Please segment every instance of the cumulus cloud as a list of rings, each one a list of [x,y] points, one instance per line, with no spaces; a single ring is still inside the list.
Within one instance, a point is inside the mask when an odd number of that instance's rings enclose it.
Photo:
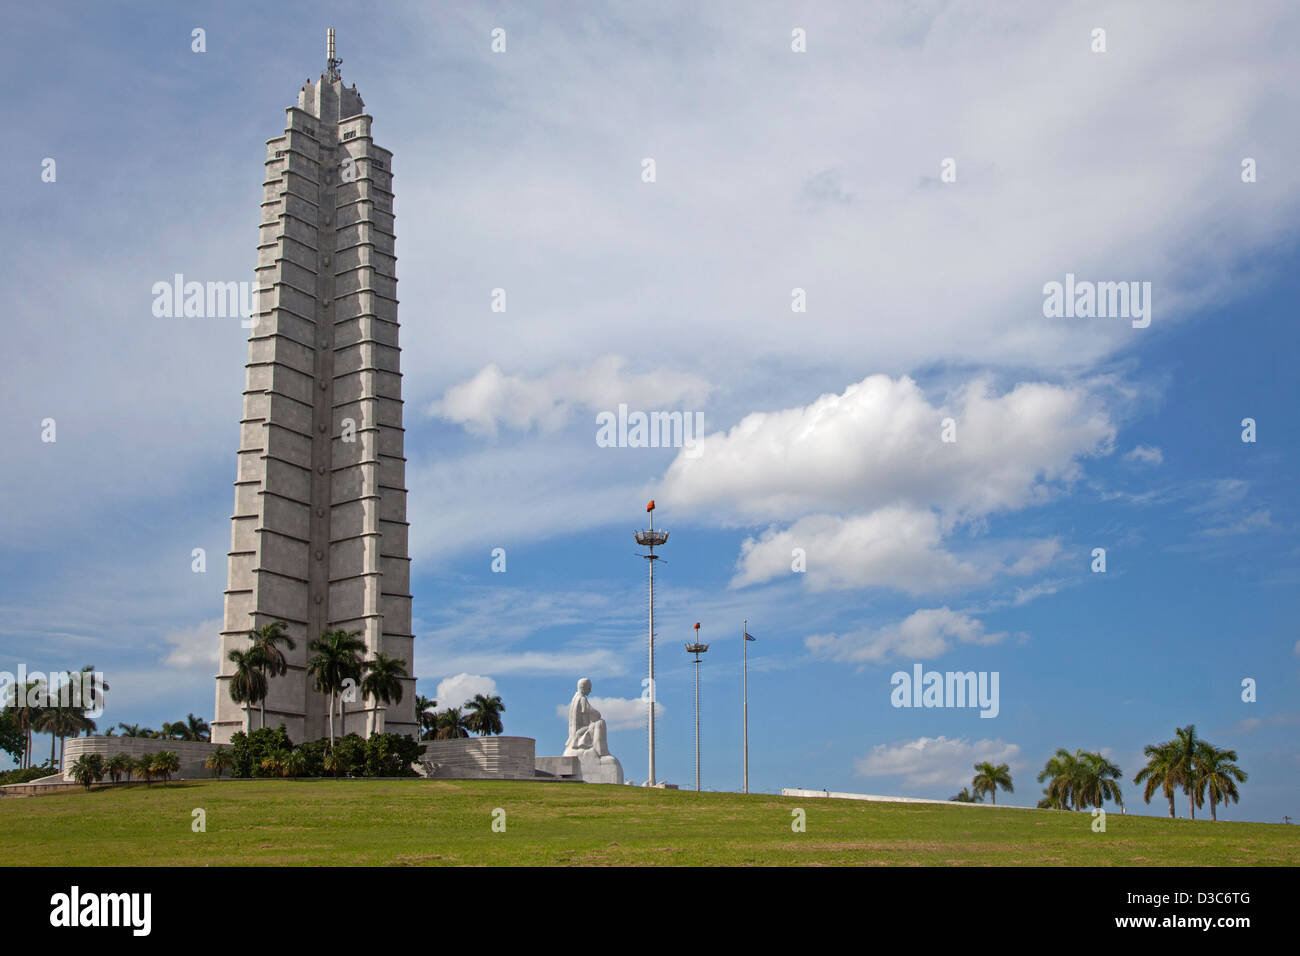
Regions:
[[[812,635],[804,639],[805,646],[815,657],[836,662],[864,664],[876,663],[893,658],[920,660],[935,658],[950,650],[954,642],[992,646],[1008,637],[1006,632],[988,633],[980,620],[945,607],[918,610],[896,625],[878,629],[865,629],[842,634]]]
[[[812,589],[882,586],[917,594],[959,590],[986,584],[995,574],[1029,574],[1053,561],[1060,544],[1053,539],[1001,545],[1002,554],[954,555],[944,543],[955,525],[1041,502],[1081,474],[1081,457],[1110,453],[1116,428],[1085,387],[1023,383],[998,396],[982,378],[955,389],[947,404],[933,405],[912,379],[873,375],[837,394],[825,394],[809,405],[748,415],[732,429],[702,437],[691,457],[679,454],[661,482],[662,496],[682,507],[736,520],[795,519],[789,527],[773,527],[743,542],[732,586],[760,583],[797,569],[792,562],[805,559],[806,584]]]
[[[708,382],[695,375],[670,369],[635,372],[626,370],[624,357],[609,354],[585,366],[566,366],[533,378],[505,374],[495,363],[486,365],[470,380],[452,387],[427,409],[433,415],[460,424],[472,433],[495,435],[501,425],[518,430],[554,431],[564,426],[577,408],[615,412],[621,403],[633,410],[682,410],[683,402],[696,412],[712,390]]]
[[[493,696],[497,694],[496,682],[490,677],[466,673],[460,673],[454,676],[442,679],[438,684],[434,697],[438,704],[437,710],[441,711],[460,706],[478,694]]]
[[[1083,387],[1024,382],[1003,395],[994,395],[988,382],[979,378],[956,390],[947,404],[933,405],[912,378],[872,375],[837,394],[826,394],[805,406],[747,415],[732,429],[698,438],[694,455],[678,454],[662,481],[663,495],[683,508],[726,508],[746,517],[787,520],[818,511],[864,511],[887,507],[934,508],[953,517],[981,516],[1046,500],[1051,482],[1067,482],[1079,477],[1081,456],[1110,453],[1116,426]],[[955,441],[941,441],[941,426],[946,417],[955,420]]]
[[[1013,769],[1019,764],[1020,746],[1002,741],[987,739],[972,742],[964,738],[951,739],[943,736],[933,738],[923,737],[893,745],[878,745],[865,757],[855,761],[856,774],[861,777],[902,777],[901,786],[907,789],[926,789],[940,787],[958,787],[969,783],[973,773],[973,765],[986,760],[995,764],[1008,763]]]
[[[887,587],[915,595],[954,592],[988,584],[998,574],[1027,575],[1048,565],[1060,551],[1056,539],[1003,543],[981,548],[978,557],[957,555],[946,549],[943,522],[935,512],[888,506],[872,513],[844,518],[828,515],[812,515],[785,529],[768,529],[761,536],[743,541],[731,587],[761,583],[791,572],[796,550],[800,551],[807,586],[814,591],[861,587]]]

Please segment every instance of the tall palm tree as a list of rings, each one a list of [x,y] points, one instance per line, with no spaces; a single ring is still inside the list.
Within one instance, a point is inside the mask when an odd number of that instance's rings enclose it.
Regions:
[[[1189,806],[1189,816],[1193,821],[1196,806],[1203,805],[1204,791],[1195,786],[1197,777],[1196,768],[1197,755],[1201,742],[1197,736],[1194,724],[1181,728],[1176,728],[1174,739],[1170,742],[1173,748],[1174,766],[1178,783],[1188,796]]]
[[[296,644],[285,632],[288,626],[286,621],[277,621],[263,625],[260,629],[250,630],[251,647],[259,652],[262,662],[262,673],[264,681],[270,677],[283,677],[287,672],[288,662],[279,645],[283,644],[290,650],[296,649]],[[265,729],[265,696],[259,703],[260,725]]]
[[[26,742],[21,767],[26,768],[32,766],[33,734],[36,720],[41,708],[30,702],[35,699],[39,700],[44,692],[44,681],[30,681],[22,688],[14,687],[13,693],[14,697],[12,705]]]
[[[466,702],[465,706],[468,710],[465,721],[466,726],[472,731],[482,736],[493,734],[500,735],[504,730],[500,715],[505,709],[500,696],[487,696],[477,693],[472,700]]]
[[[1099,753],[1083,751],[1078,756],[1079,775],[1076,797],[1080,807],[1089,806],[1100,808],[1104,800],[1111,800],[1121,806],[1123,802],[1117,778],[1123,777],[1120,768]]]
[[[82,692],[86,685],[86,679],[94,673],[94,665],[87,665],[82,668],[76,684],[76,695],[71,698],[70,707],[64,709],[68,714],[67,719],[61,721],[60,744],[60,766],[62,766],[66,735],[79,736],[82,731],[91,732],[95,729],[94,721],[86,717],[86,711],[93,700],[88,699]],[[108,686],[104,685],[103,690],[107,690]]]
[[[450,708],[437,714],[437,722],[436,739],[452,739],[465,738],[469,737],[469,731],[460,708]]]
[[[360,654],[365,651],[365,643],[360,639],[361,631],[334,630],[309,643],[308,649],[313,655],[308,662],[308,673],[314,676],[316,689],[330,696],[329,727],[331,747],[334,743],[334,698],[342,689],[346,679],[361,680]],[[341,723],[346,719],[341,696],[339,702]]]
[[[999,786],[1007,792],[1014,792],[1008,764],[1004,763],[995,766],[987,761],[974,765],[976,773],[972,780],[972,791],[981,797],[986,793],[990,795],[992,804],[996,805],[996,792]]]
[[[1244,783],[1249,776],[1234,763],[1238,758],[1235,750],[1221,750],[1202,740],[1196,759],[1197,786],[1208,790],[1212,822],[1217,822],[1216,806],[1220,801],[1226,805],[1229,801],[1236,802],[1240,796],[1235,783]]]
[[[403,695],[403,678],[408,677],[405,665],[402,661],[377,652],[373,659],[364,662],[365,675],[361,683],[360,688],[364,696],[372,698],[376,703],[376,712],[372,713],[370,735],[382,729],[382,719],[383,707],[377,702],[382,701],[384,706],[393,703],[400,703]]]
[[[168,739],[175,738],[185,740],[191,739],[188,736],[189,731],[187,725],[179,721],[177,722],[164,722],[161,727],[161,736]]]
[[[425,735],[436,727],[436,716],[433,712],[437,705],[437,701],[428,698],[422,695],[417,695],[415,702],[415,714],[418,728],[417,733],[417,740],[425,739]]]
[[[1078,786],[1081,774],[1077,753],[1071,753],[1063,748],[1058,748],[1054,756],[1049,759],[1036,779],[1041,783],[1047,782],[1046,798],[1050,806],[1056,809],[1070,810],[1079,807]]]
[[[189,712],[186,722],[188,734],[186,739],[196,741],[204,742],[210,740],[210,726],[207,721]]]
[[[235,664],[235,672],[230,679],[229,695],[235,703],[244,705],[245,715],[245,734],[251,733],[251,708],[253,704],[265,698],[267,691],[266,679],[261,668],[262,654],[255,648],[249,648],[245,650],[233,649],[228,652],[228,660]]]
[[[1162,790],[1168,801],[1170,819],[1175,818],[1174,790],[1179,784],[1179,779],[1175,751],[1171,742],[1145,746],[1143,751],[1148,760],[1148,764],[1138,772],[1134,779],[1135,785],[1147,781],[1143,795],[1144,801],[1149,804],[1157,789]]]

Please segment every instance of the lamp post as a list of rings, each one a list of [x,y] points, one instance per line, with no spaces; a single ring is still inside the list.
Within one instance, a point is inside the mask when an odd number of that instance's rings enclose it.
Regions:
[[[700,622],[694,625],[695,637],[694,642],[686,644],[686,650],[696,656],[694,660],[695,666],[695,791],[700,792],[700,728],[699,723],[700,701],[700,667],[701,659],[700,655],[708,650],[708,645],[699,641]]]
[[[649,549],[649,554],[643,555],[648,562],[649,599],[648,624],[648,650],[649,670],[647,691],[648,695],[648,776],[646,786],[656,786],[655,755],[655,692],[654,669],[655,660],[654,641],[654,562],[660,557],[654,553],[654,547],[664,545],[668,538],[668,532],[655,530],[653,526],[653,513],[656,503],[651,499],[646,506],[650,524],[649,530],[635,532],[634,537],[638,544]]]

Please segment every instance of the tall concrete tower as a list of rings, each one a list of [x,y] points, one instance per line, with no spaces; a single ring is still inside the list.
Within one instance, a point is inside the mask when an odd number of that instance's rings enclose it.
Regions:
[[[282,135],[268,141],[258,252],[256,318],[250,334],[220,659],[212,740],[225,741],[243,727],[244,711],[229,696],[230,649],[247,647],[249,631],[282,619],[295,643],[286,677],[272,679],[265,706],[267,727],[284,723],[293,742],[320,738],[328,733],[328,703],[306,671],[308,642],[331,630],[361,631],[369,657],[378,651],[406,662],[408,675],[401,702],[383,709],[385,731],[415,734],[413,652],[397,309],[391,153],[371,140],[371,120],[357,91],[342,84],[332,29],[327,36],[327,71],[301,88]],[[347,706],[346,730],[366,734],[376,707],[360,696]],[[256,708],[251,725],[261,726]]]

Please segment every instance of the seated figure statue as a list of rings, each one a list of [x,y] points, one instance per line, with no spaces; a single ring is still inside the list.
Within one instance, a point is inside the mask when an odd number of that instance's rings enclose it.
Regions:
[[[578,681],[577,690],[570,703],[568,714],[568,726],[569,732],[563,756],[580,756],[583,751],[593,752],[598,757],[609,756],[606,724],[600,714],[587,698],[591,690],[591,681],[587,678],[583,678]]]

